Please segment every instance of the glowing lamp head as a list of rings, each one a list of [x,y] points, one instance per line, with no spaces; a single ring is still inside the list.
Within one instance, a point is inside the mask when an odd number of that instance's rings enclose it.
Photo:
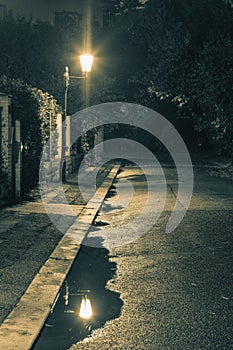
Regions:
[[[93,313],[91,305],[90,299],[86,298],[88,297],[83,297],[85,298],[82,298],[81,307],[80,306],[79,316],[84,319],[90,319],[93,315]]]
[[[93,62],[93,58],[94,59],[92,55],[86,54],[85,55],[81,55],[80,57],[81,67],[82,65],[82,70],[85,74],[86,73],[90,72],[92,67]]]

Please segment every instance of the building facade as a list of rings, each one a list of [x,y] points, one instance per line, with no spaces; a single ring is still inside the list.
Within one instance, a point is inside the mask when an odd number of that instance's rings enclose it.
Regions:
[[[40,20],[47,21],[52,24],[54,24],[59,20],[59,16],[71,14],[76,17],[78,26],[84,25],[84,19],[88,17],[98,22],[101,27],[103,24],[103,11],[102,0],[0,0],[0,19],[3,18],[8,11],[12,11],[15,16],[19,15],[31,18],[35,21],[38,19]]]

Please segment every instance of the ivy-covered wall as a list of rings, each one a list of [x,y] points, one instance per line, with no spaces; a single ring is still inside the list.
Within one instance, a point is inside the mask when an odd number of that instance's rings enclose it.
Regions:
[[[23,181],[22,185],[23,189],[23,194],[27,192],[37,184],[39,176],[39,169],[42,150],[48,139],[50,134],[50,129],[53,130],[56,128],[56,116],[60,108],[55,99],[50,95],[48,93],[24,83],[23,81],[4,76],[0,78],[0,90],[4,93],[12,95],[12,117],[21,121],[21,130],[23,151],[23,162],[22,166],[23,176]],[[48,150],[50,154],[56,151],[56,140],[54,140],[54,145],[52,145],[52,152]]]

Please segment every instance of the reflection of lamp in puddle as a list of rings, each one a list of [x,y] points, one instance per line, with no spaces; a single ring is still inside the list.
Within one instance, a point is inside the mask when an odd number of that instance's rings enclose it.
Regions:
[[[79,313],[79,316],[84,319],[88,319],[92,317],[93,315],[92,306],[91,308],[91,303],[90,299],[89,299],[85,296],[82,298],[81,305]]]

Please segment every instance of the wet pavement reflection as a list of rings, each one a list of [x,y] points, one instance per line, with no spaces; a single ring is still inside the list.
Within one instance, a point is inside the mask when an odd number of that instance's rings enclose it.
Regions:
[[[119,317],[123,303],[120,298],[120,294],[106,289],[107,282],[114,277],[116,270],[116,263],[110,261],[109,251],[104,248],[92,248],[87,245],[96,245],[98,239],[98,246],[101,246],[102,239],[99,237],[85,239],[85,245],[82,245],[78,254],[64,284],[61,289],[59,296],[33,348],[35,350],[63,350],[67,349],[74,344],[90,335],[94,329],[102,327],[106,321]],[[89,316],[85,318],[80,317],[80,313],[81,303],[90,306],[93,313],[92,317],[89,308]],[[95,244],[91,241],[95,239]]]

